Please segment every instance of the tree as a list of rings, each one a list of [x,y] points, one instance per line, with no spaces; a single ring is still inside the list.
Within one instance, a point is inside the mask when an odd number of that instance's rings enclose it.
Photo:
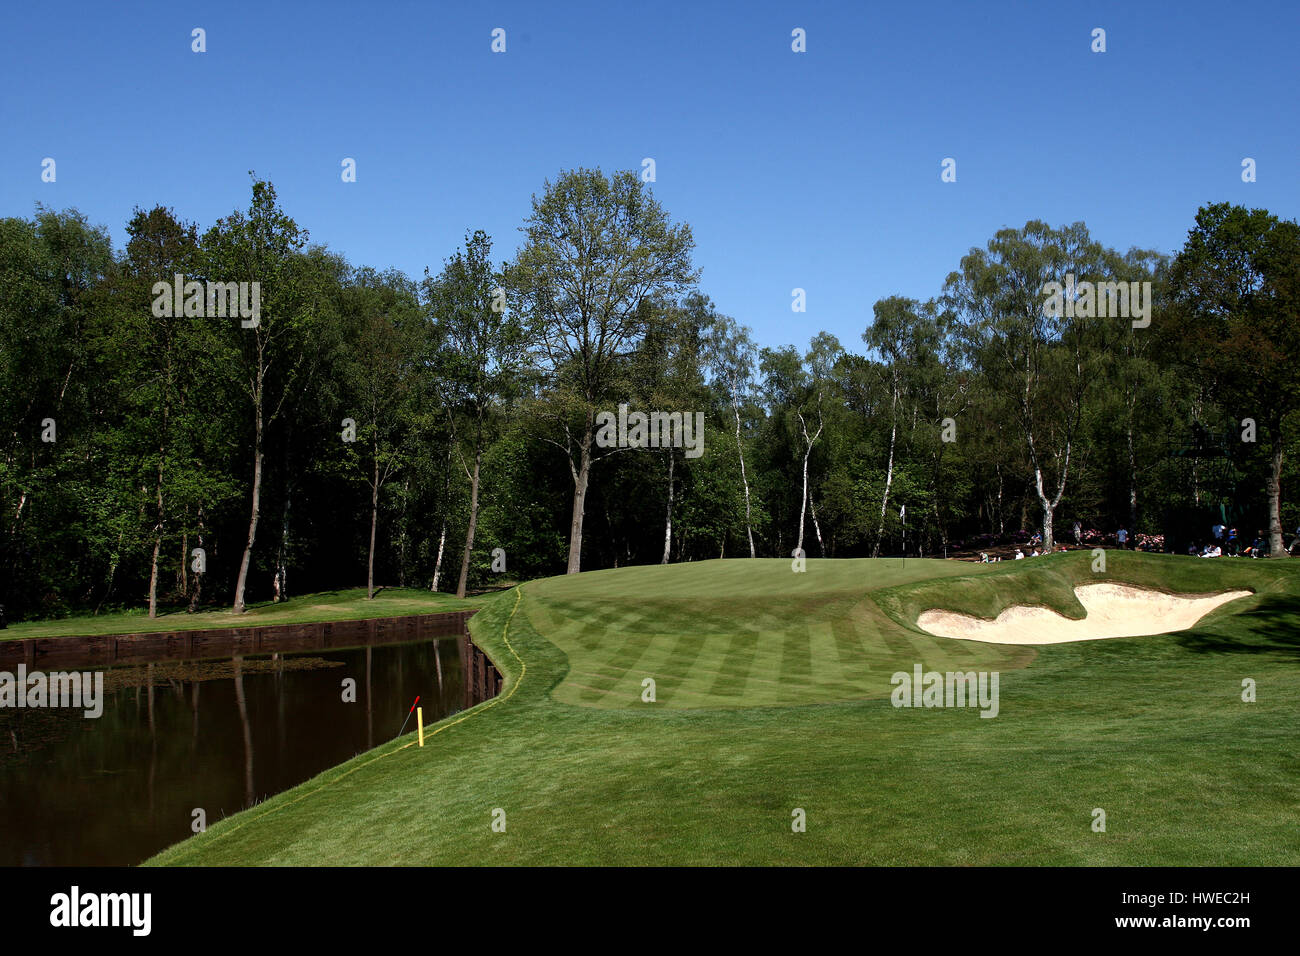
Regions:
[[[899,424],[909,378],[919,366],[927,349],[933,348],[933,325],[922,319],[915,300],[899,297],[890,297],[877,302],[873,308],[874,322],[862,335],[863,341],[881,356],[881,369],[889,396],[889,421],[890,433],[884,486],[879,513],[879,519],[871,556],[878,557],[894,478]]]
[[[1066,284],[1070,274],[1078,284],[1106,279],[1104,250],[1091,240],[1082,222],[1056,230],[1039,221],[1030,221],[1021,229],[1001,229],[984,249],[972,249],[945,284],[947,304],[955,310],[966,345],[995,387],[1014,397],[1013,406],[1028,453],[1037,498],[1041,508],[1044,548],[1053,548],[1053,518],[1065,491],[1086,400],[1096,378],[1096,324],[1093,318],[1077,313],[1073,297],[1056,315],[1047,308],[1048,283]]]
[[[806,519],[810,511],[821,554],[826,554],[810,485],[810,460],[813,450],[825,427],[824,406],[826,394],[833,382],[832,370],[844,351],[833,335],[823,332],[811,339],[809,352],[802,360],[794,346],[762,350],[760,364],[766,401],[774,417],[784,417],[786,430],[797,435],[801,486],[799,520],[795,551],[802,553]]]
[[[456,597],[465,597],[479,513],[479,490],[483,455],[496,422],[518,390],[520,373],[526,368],[530,344],[527,331],[515,312],[507,312],[501,273],[490,264],[491,240],[481,229],[466,237],[465,249],[447,261],[437,279],[426,279],[426,295],[431,315],[439,327],[441,347],[436,364],[441,377],[443,400],[452,428],[452,443],[470,485],[469,517]],[[461,418],[473,464],[471,471],[461,451],[455,419]]]
[[[735,439],[744,494],[746,532],[750,557],[757,557],[754,542],[750,486],[746,469],[742,439],[741,407],[747,402],[757,356],[757,348],[752,339],[752,331],[746,326],[740,326],[733,318],[715,314],[707,338],[707,360],[715,380],[724,390],[730,403],[735,422]]]
[[[309,351],[302,347],[311,334],[314,316],[309,307],[307,291],[292,274],[291,259],[302,250],[308,235],[279,207],[273,184],[254,178],[251,205],[246,213],[237,211],[219,221],[204,237],[203,243],[209,280],[259,283],[260,313],[257,318],[221,319],[230,325],[229,364],[249,403],[253,428],[250,514],[247,533],[235,588],[233,609],[237,614],[245,611],[245,590],[260,518],[266,430],[277,420],[285,401],[299,385]]]
[[[691,266],[692,236],[688,224],[674,225],[635,172],[625,171],[606,176],[598,170],[563,171],[554,183],[547,182],[542,198],[533,197],[531,214],[523,227],[527,240],[510,269],[508,285],[513,307],[535,324],[539,335],[539,361],[549,375],[565,440],[552,442],[565,452],[573,485],[567,573],[580,572],[585,505],[593,462],[605,457],[594,452],[595,418],[601,404],[611,399],[621,360],[645,333],[644,301],[676,295],[697,280]]]
[[[107,321],[109,291],[117,269],[108,234],[75,210],[57,212],[38,205],[33,220],[0,219],[0,429],[0,603],[19,613],[38,596],[57,612],[57,594],[87,593],[106,562],[104,599],[112,592],[118,560],[135,546],[136,487],[131,480],[105,482],[102,438],[96,425],[110,416],[117,396],[113,383],[96,382],[94,374],[96,326]]]
[[[367,565],[367,599],[375,596],[374,572],[380,497],[384,485],[402,466],[412,437],[411,407],[417,393],[417,360],[421,318],[416,287],[405,275],[395,272],[378,273],[371,268],[359,269],[343,295],[343,314],[348,340],[342,367],[352,401],[356,403],[356,440],[370,452],[370,461],[363,470],[370,493],[370,520]],[[349,457],[357,457],[351,441],[343,444]]]
[[[159,562],[168,526],[167,503],[174,485],[187,479],[187,469],[173,467],[191,457],[186,453],[201,413],[187,399],[201,372],[193,367],[202,349],[190,338],[202,333],[192,318],[174,314],[159,316],[152,311],[154,282],[171,283],[175,274],[193,275],[198,249],[197,226],[177,221],[171,211],[159,206],[147,212],[137,209],[127,226],[128,241],[122,278],[123,308],[113,323],[111,339],[103,350],[122,364],[114,370],[118,381],[130,384],[123,395],[132,407],[127,414],[137,433],[136,460],[153,471],[154,511],[148,592],[148,617],[157,617]]]
[[[1181,338],[1198,358],[1198,364],[1213,382],[1220,400],[1258,422],[1272,442],[1266,488],[1271,555],[1284,555],[1281,519],[1281,479],[1286,438],[1284,428],[1288,415],[1300,409],[1300,282],[1300,228],[1294,220],[1281,220],[1262,209],[1249,209],[1224,202],[1200,208],[1186,244],[1171,266],[1170,292],[1179,314]]]

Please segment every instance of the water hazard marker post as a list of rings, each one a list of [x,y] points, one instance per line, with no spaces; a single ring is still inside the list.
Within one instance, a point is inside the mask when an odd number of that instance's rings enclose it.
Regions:
[[[413,712],[414,713],[420,699],[420,695],[417,695],[404,721],[397,737],[401,737],[407,722]]]
[[[417,708],[417,721],[419,740],[419,746],[423,748],[424,742],[423,726],[422,715],[422,708]]]

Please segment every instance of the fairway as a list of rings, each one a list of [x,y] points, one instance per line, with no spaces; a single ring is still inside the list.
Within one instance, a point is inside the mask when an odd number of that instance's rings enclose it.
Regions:
[[[503,696],[427,729],[423,749],[408,734],[164,851],[150,863],[191,865],[672,864],[918,864],[1251,865],[1300,863],[1294,786],[1300,563],[1188,559],[1111,551],[1106,573],[1094,573],[1087,552],[992,566],[917,560],[813,560],[797,575],[784,560],[732,560],[603,571],[537,581],[491,598],[471,629],[508,679]],[[1173,593],[1255,592],[1212,612],[1193,629],[1173,634],[1027,648],[956,641],[925,634],[914,624],[921,611],[938,607],[989,618],[1013,604],[1037,604],[1080,619],[1076,585],[1115,581]],[[890,705],[891,675],[923,669],[1001,672],[1001,703],[995,720],[968,708],[910,709]],[[791,832],[794,811],[806,813],[807,832]],[[644,679],[655,681],[655,702],[643,701]],[[1105,833],[1091,827],[1097,809],[1106,813]],[[1242,699],[1246,679],[1256,688],[1253,703]]]

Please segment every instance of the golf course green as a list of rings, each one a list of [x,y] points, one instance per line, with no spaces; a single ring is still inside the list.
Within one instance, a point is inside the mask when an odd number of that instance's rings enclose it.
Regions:
[[[1300,734],[1300,562],[1194,558],[1110,551],[1101,572],[1088,551],[986,565],[934,560],[808,560],[805,573],[793,573],[789,561],[741,559],[605,570],[535,581],[486,599],[470,630],[507,679],[501,696],[425,729],[422,749],[410,733],[226,820],[154,857],[149,865],[544,865],[548,864],[1253,865],[1300,863]],[[1245,589],[1253,593],[1213,611],[1190,630],[1155,636],[1020,647],[934,637],[914,625],[921,611],[940,608],[991,618],[1011,605],[1039,605],[1082,617],[1074,586],[1115,581],[1183,595]],[[891,704],[891,676],[919,666],[925,671],[1000,672],[1000,706],[994,720],[972,707],[906,708]],[[644,700],[647,677],[654,682],[654,702]],[[1243,681],[1254,687],[1254,701],[1243,700]],[[794,832],[799,809],[807,830]]]

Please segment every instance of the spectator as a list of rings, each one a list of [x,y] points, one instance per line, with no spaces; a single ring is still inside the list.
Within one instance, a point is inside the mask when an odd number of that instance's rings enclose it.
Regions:
[[[1025,556],[1019,547],[1017,547],[1014,557],[1015,560],[1022,560]]]
[[[1125,528],[1121,527],[1117,533],[1117,538],[1119,549],[1127,549],[1128,533]]]
[[[1227,550],[1230,555],[1235,556],[1238,554],[1239,542],[1238,531],[1235,527],[1230,529],[1228,536],[1228,541]]]
[[[1212,528],[1212,536],[1217,541],[1222,541],[1224,534],[1227,529],[1222,523],[1215,523]]]
[[[1077,519],[1073,523],[1073,535],[1077,545],[1082,545],[1082,531],[1081,524]]]

